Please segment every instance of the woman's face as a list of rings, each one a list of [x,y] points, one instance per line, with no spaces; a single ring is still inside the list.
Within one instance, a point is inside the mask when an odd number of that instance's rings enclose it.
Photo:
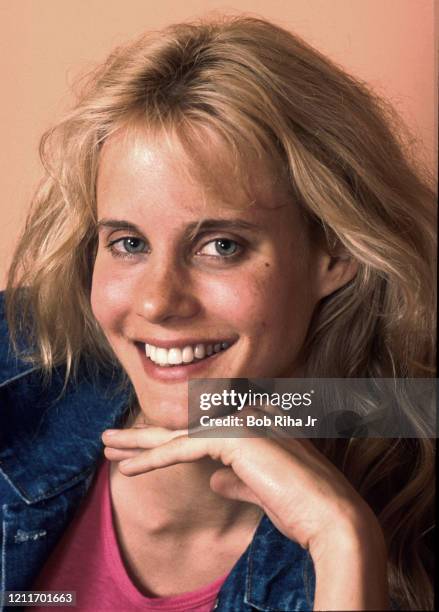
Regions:
[[[247,207],[244,192],[230,177],[230,172],[218,162],[217,175],[224,185],[224,195],[215,194],[190,178],[178,154],[144,135],[133,138],[120,134],[107,141],[103,148],[97,186],[99,245],[94,269],[91,298],[93,311],[116,355],[132,381],[142,410],[149,422],[171,428],[187,427],[187,382],[188,378],[273,377],[291,376],[300,374],[299,356],[315,306],[329,288],[325,272],[328,256],[311,245],[307,227],[291,197],[272,182],[264,167],[255,165],[252,186],[254,202]]]

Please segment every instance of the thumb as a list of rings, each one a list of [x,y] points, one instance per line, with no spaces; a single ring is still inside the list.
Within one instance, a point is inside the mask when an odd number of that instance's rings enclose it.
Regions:
[[[235,473],[232,468],[226,467],[218,470],[213,473],[210,479],[210,488],[216,493],[227,498],[248,502],[254,504],[261,505],[259,500],[255,494],[251,490]]]

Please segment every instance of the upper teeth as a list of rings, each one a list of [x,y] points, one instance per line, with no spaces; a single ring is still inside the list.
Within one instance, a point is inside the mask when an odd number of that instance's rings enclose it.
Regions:
[[[225,349],[229,347],[229,343],[225,342],[214,344],[204,344],[200,343],[193,346],[189,345],[182,348],[173,347],[169,349],[159,347],[149,344],[145,344],[145,350],[146,356],[150,358],[153,362],[159,365],[166,366],[171,365],[188,364],[197,359],[199,360]]]

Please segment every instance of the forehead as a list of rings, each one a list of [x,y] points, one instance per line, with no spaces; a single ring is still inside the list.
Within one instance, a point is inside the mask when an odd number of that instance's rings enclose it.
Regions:
[[[168,133],[149,133],[144,129],[125,128],[111,136],[104,144],[100,156],[97,187],[98,217],[118,214],[119,210],[136,215],[143,211],[148,214],[159,213],[164,216],[185,217],[198,217],[220,213],[225,217],[264,217],[271,212],[270,216],[280,208],[296,209],[285,181],[281,180],[265,160],[249,155],[244,159],[240,157],[217,138],[210,134],[189,147],[177,137]]]

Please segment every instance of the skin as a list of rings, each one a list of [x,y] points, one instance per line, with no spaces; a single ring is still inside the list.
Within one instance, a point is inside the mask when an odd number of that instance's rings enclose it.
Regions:
[[[315,307],[320,298],[334,290],[343,270],[326,271],[327,255],[312,248],[299,210],[281,189],[275,191],[268,177],[260,180],[254,195],[256,202],[250,206],[239,184],[222,198],[220,194],[210,193],[200,185],[188,179],[178,155],[159,143],[136,134],[131,137],[121,133],[104,147],[97,184],[98,216],[100,222],[111,219],[125,220],[138,226],[139,232],[100,227],[99,247],[94,270],[92,292],[92,308],[115,352],[133,382],[139,402],[150,423],[177,429],[187,426],[186,381],[179,384],[164,384],[146,377],[134,341],[148,337],[158,340],[229,338],[236,340],[227,352],[227,357],[215,360],[215,364],[203,371],[204,378],[284,376],[297,370],[299,354]],[[220,230],[199,236],[188,245],[184,244],[184,233],[188,226],[204,219],[249,221],[256,226],[254,230],[230,231]],[[139,238],[145,241],[145,252],[130,258],[117,257],[105,247],[111,242],[125,237]],[[212,240],[223,237],[233,239],[243,245],[241,256],[236,259],[219,257]],[[119,253],[125,251],[122,243],[113,246]],[[227,178],[227,167],[222,171]]]
[[[190,178],[180,151],[142,133],[114,135],[103,147],[97,186],[99,245],[94,270],[91,297],[93,312],[134,386],[141,411],[133,427],[104,432],[105,454],[113,463],[111,486],[120,540],[133,574],[148,591],[161,596],[194,589],[228,571],[250,541],[262,509],[282,533],[311,551],[317,574],[315,609],[383,609],[387,607],[385,548],[382,533],[372,511],[334,466],[306,440],[267,438],[190,438],[187,434],[187,381],[171,382],[154,379],[145,372],[136,342],[145,337],[162,340],[233,338],[233,345],[203,369],[203,378],[299,376],[302,364],[301,350],[317,302],[351,280],[357,268],[349,258],[333,257],[313,242],[298,207],[264,167],[255,162],[252,206],[240,185],[230,179],[230,168],[213,155],[218,176],[225,189],[221,194]],[[172,563],[177,551],[192,549],[191,559],[205,559],[204,546],[220,551],[214,567],[188,560],[174,567]],[[225,226],[184,239],[189,226],[206,218],[218,220]],[[220,256],[215,241],[221,238],[234,241],[239,257]],[[128,222],[138,229],[116,229],[107,225],[108,219]],[[229,221],[253,223],[255,228],[230,230]],[[136,245],[136,254],[123,257],[129,245]],[[173,584],[162,581],[166,565]],[[152,563],[150,550],[159,550]]]

